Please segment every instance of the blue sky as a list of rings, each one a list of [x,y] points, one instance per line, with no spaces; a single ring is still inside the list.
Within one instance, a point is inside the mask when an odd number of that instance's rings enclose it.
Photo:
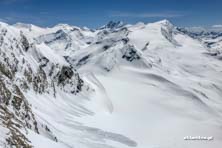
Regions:
[[[208,27],[214,25],[222,25],[222,0],[60,0],[0,0],[0,21],[4,21],[11,24],[12,23],[19,22],[30,23],[42,26],[52,26],[58,23],[67,23],[72,25],[81,26],[87,26],[93,28],[95,28],[107,23],[108,21],[113,20],[118,20],[123,21],[126,23],[135,23],[139,21],[145,22],[151,22],[163,19],[167,19],[171,21],[178,26],[204,26]]]

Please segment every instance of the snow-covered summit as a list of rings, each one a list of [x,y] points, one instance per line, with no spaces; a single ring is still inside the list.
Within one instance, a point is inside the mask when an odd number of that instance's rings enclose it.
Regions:
[[[161,20],[153,23],[159,24],[171,26],[173,26],[173,25],[169,20],[166,19],[162,20]]]
[[[124,23],[121,21],[109,21],[107,24],[99,28],[100,29],[116,29],[124,26]]]

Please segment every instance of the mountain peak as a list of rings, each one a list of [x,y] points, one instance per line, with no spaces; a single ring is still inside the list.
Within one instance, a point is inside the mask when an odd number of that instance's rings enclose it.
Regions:
[[[169,20],[165,19],[163,20],[158,21],[155,23],[167,26],[173,26],[173,25]]]
[[[75,28],[79,28],[68,24],[65,24],[61,23],[56,25],[53,27],[63,28],[61,29],[69,30]]]
[[[1,22],[0,20],[0,27],[3,26],[8,26],[8,24],[4,22]]]
[[[111,29],[115,29],[123,26],[125,24],[121,21],[110,21],[105,25],[100,28],[101,29],[106,29],[104,28]]]
[[[32,26],[32,24],[27,24],[19,22],[13,25],[14,26],[20,28],[26,28],[30,29]]]

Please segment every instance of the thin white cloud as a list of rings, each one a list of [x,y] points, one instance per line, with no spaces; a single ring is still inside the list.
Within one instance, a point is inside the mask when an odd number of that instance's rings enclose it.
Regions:
[[[137,13],[123,12],[113,11],[115,12],[111,12],[110,15],[112,17],[127,17],[142,18],[158,18],[156,17],[161,18],[161,17],[164,18],[170,18],[181,17],[185,15],[179,12],[164,12],[152,13],[148,12],[142,13]]]
[[[12,17],[7,17],[9,16],[0,18],[1,23],[2,22],[6,22],[7,23],[16,19]]]
[[[214,28],[222,28],[222,24],[218,24],[216,25],[211,26]]]
[[[16,2],[16,0],[0,0],[0,3],[6,4],[10,4]]]
[[[6,4],[7,5],[12,4],[18,2],[25,2],[27,0],[0,0],[0,4]]]
[[[8,22],[4,19],[0,18],[0,22]]]

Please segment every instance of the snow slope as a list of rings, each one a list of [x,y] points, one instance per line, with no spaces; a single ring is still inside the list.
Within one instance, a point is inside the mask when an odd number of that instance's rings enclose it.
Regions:
[[[151,44],[143,53],[148,59],[150,54],[156,58],[160,59],[161,63],[154,63],[152,69],[146,69],[136,66],[130,65],[120,65],[108,74],[98,73],[96,75],[99,80],[104,86],[113,104],[113,113],[108,116],[100,111],[94,116],[85,117],[81,121],[87,123],[95,127],[101,127],[107,130],[110,130],[127,135],[137,142],[137,147],[145,148],[148,147],[203,147],[207,148],[212,147],[220,147],[221,143],[221,102],[221,91],[216,89],[221,88],[221,65],[220,61],[208,57],[203,54],[206,50],[200,42],[182,34],[177,34],[173,35],[174,40],[181,45],[177,46],[168,42],[161,34],[159,25],[163,22],[159,22],[154,24],[142,25],[144,30],[140,31],[141,27],[137,32],[138,26],[130,28],[132,32],[129,37],[131,43],[140,49],[148,42],[155,43],[152,47]],[[186,141],[182,138],[189,135],[196,136],[213,136],[214,140],[209,142],[203,141]],[[157,38],[156,40],[153,36]]]
[[[214,47],[206,47],[202,40],[193,36],[189,32],[175,26],[166,20],[157,22],[148,24],[140,23],[133,25],[125,25],[121,22],[110,22],[98,29],[94,30],[61,24],[51,28],[41,28],[33,25],[19,24],[11,26],[6,24],[1,25],[10,31],[17,32],[16,36],[11,35],[16,38],[21,31],[31,45],[28,50],[20,53],[30,64],[31,69],[38,75],[38,68],[42,66],[49,84],[46,90],[39,92],[31,88],[27,90],[20,88],[30,107],[36,121],[39,133],[31,128],[18,129],[29,141],[30,145],[39,148],[47,147],[70,148],[127,148],[131,147],[144,148],[194,148],[198,147],[209,148],[219,148],[222,144],[221,114],[222,99],[222,79],[221,75],[222,69],[221,60],[211,54]],[[0,146],[10,147],[10,143],[5,142],[8,130],[1,121],[0,128],[2,135]],[[213,140],[183,140],[187,136],[200,136],[213,137]],[[19,79],[24,76],[22,72],[16,72],[15,78]],[[3,52],[8,46],[3,45],[0,48]],[[19,52],[15,45],[13,52]],[[6,42],[10,45],[14,42]],[[20,87],[20,82],[16,83]]]

